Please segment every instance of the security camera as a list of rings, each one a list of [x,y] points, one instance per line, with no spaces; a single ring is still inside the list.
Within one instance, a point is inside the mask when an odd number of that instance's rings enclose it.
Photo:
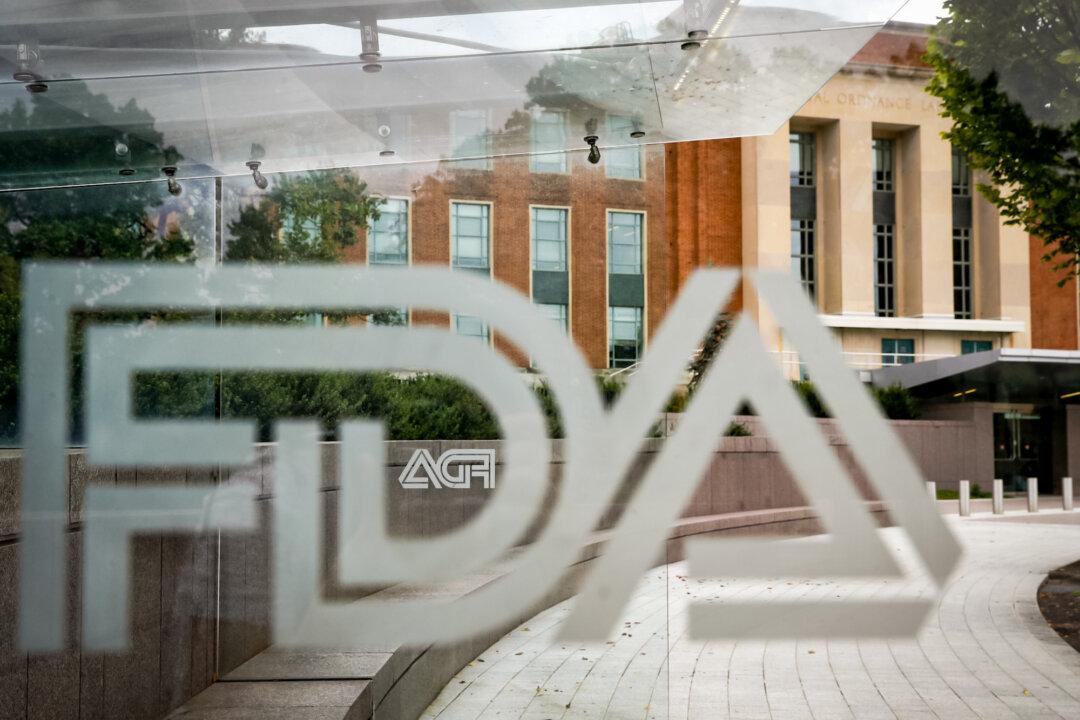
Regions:
[[[382,124],[378,126],[377,132],[381,138],[388,138],[391,134],[391,127],[387,124]]]

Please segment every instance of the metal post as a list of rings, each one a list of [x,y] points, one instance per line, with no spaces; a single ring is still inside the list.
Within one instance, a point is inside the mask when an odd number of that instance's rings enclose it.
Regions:
[[[935,481],[926,481],[926,489],[929,497],[933,502],[937,502],[937,489]]]
[[[993,514],[998,515],[1004,514],[1003,493],[1003,479],[994,479],[992,489],[992,498]]]
[[[1038,479],[1035,477],[1029,477],[1027,480],[1027,489],[1028,511],[1032,513],[1038,512]]]
[[[1071,477],[1062,477],[1062,509],[1065,511],[1073,511],[1073,482]]]
[[[970,516],[971,512],[970,499],[970,481],[966,480],[959,480],[959,515],[965,517]]]

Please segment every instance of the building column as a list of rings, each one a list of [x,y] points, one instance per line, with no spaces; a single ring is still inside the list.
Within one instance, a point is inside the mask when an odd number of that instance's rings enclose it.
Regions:
[[[790,220],[789,127],[786,122],[774,135],[745,138],[742,142],[742,263],[745,268],[758,268],[790,273]],[[761,336],[767,347],[779,349],[782,345],[772,314],[760,305],[755,291],[749,283],[743,283],[743,307],[757,322]]]
[[[899,141],[898,254],[898,314],[903,316],[949,318],[954,316],[952,258],[952,234],[951,149],[949,144],[930,128],[915,128],[903,134]]]
[[[819,180],[821,191],[819,198],[819,271],[823,278],[822,310],[830,314],[874,315],[872,148],[872,124],[868,121],[842,119],[824,126],[819,134],[820,150]]]
[[[974,279],[974,306],[976,317],[990,319],[1007,319],[1024,321],[1024,331],[1010,334],[1008,348],[1031,348],[1031,331],[1029,239],[1023,229],[1005,225],[993,204],[976,192],[973,196]],[[986,178],[980,172],[974,179],[975,184],[985,182]]]

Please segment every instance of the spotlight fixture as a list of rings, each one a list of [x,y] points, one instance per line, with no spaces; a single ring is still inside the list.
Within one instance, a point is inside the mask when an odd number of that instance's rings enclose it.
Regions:
[[[596,118],[590,118],[585,122],[586,135],[583,139],[589,148],[588,161],[593,164],[598,164],[601,159],[601,154],[599,149],[596,145],[599,139],[596,131],[597,127],[597,122]]]
[[[369,73],[379,73],[383,67],[380,63],[381,53],[379,45],[379,35],[377,23],[373,20],[361,21],[361,52],[360,57],[363,71]]]
[[[379,152],[379,157],[392,157],[396,155],[395,151],[391,149],[385,149]]]
[[[17,67],[12,76],[15,81],[23,83],[26,90],[33,94],[47,92],[48,86],[36,71],[41,59],[39,46],[36,41],[19,42],[16,47],[16,59]]]
[[[269,180],[260,172],[261,162],[257,160],[251,160],[246,163],[246,166],[251,170],[254,182],[257,188],[262,189],[266,189],[269,184]]]
[[[129,177],[135,174],[135,170],[129,166],[126,166],[121,168],[118,172],[119,175],[123,177]]]
[[[635,129],[630,133],[630,137],[634,139],[638,139],[643,138],[646,134],[644,130],[639,129]]]
[[[598,140],[598,136],[594,135],[588,135],[583,138],[589,147],[588,161],[593,164],[598,164],[601,159],[601,153],[596,144]]]
[[[181,184],[177,181],[175,177],[177,170],[176,166],[169,165],[161,168],[162,173],[166,176],[168,192],[174,196],[180,196],[183,190]]]
[[[688,32],[688,40],[682,43],[680,47],[685,51],[694,50],[700,48],[702,44],[702,40],[707,36],[707,32],[703,30],[696,30]]]

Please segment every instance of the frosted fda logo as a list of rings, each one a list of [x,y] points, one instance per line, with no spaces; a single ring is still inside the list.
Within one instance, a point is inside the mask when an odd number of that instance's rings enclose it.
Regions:
[[[249,420],[142,419],[132,416],[132,376],[139,372],[361,372],[402,369],[446,375],[471,386],[502,428],[499,483],[468,522],[436,537],[401,537],[388,532],[385,431],[377,418],[344,420],[339,426],[338,583],[376,585],[442,583],[499,563],[506,574],[459,598],[374,595],[348,603],[322,595],[322,427],[310,420],[282,420],[275,424],[271,618],[273,641],[280,646],[355,647],[456,641],[507,626],[546,598],[615,501],[640,445],[739,278],[737,270],[696,271],[652,338],[649,351],[613,408],[604,409],[587,362],[571,341],[522,294],[472,275],[438,268],[226,266],[204,268],[119,264],[33,264],[25,266],[22,346],[24,449],[20,557],[20,645],[25,651],[59,650],[65,637],[68,495],[66,454],[71,316],[91,314],[84,345],[85,424],[89,463],[112,466],[237,466],[254,460],[255,424]],[[761,341],[751,317],[740,316],[672,436],[668,438],[628,499],[599,558],[588,566],[563,633],[573,639],[604,639],[690,499],[712,456],[718,432],[743,403],[752,404],[826,532],[821,541],[778,547],[765,538],[687,538],[684,546],[691,575],[698,577],[894,577],[904,574],[880,537],[859,493]],[[799,354],[874,491],[909,538],[935,585],[942,585],[958,559],[959,547],[921,488],[920,473],[842,357],[799,287],[788,276],[748,272],[746,280]],[[257,524],[254,490],[207,485],[87,487],[82,548],[83,646],[95,650],[121,650],[128,641],[127,552],[134,533],[215,530],[249,532]],[[434,327],[302,327],[94,324],[92,314],[163,308],[184,312],[284,310],[352,313],[370,307],[410,307],[477,317],[526,355],[548,379],[564,431],[557,493],[549,493],[552,452],[543,409],[512,363],[486,344]],[[922,597],[779,604],[750,601],[691,605],[689,632],[696,637],[801,636],[857,637],[913,635],[935,599]],[[529,544],[519,547],[522,530],[540,515],[546,520]]]
[[[474,480],[482,483],[484,489],[493,489],[495,485],[495,450],[447,450],[436,461],[426,449],[421,448],[416,450],[398,477],[399,484],[406,489],[444,488],[449,489],[470,489]]]

